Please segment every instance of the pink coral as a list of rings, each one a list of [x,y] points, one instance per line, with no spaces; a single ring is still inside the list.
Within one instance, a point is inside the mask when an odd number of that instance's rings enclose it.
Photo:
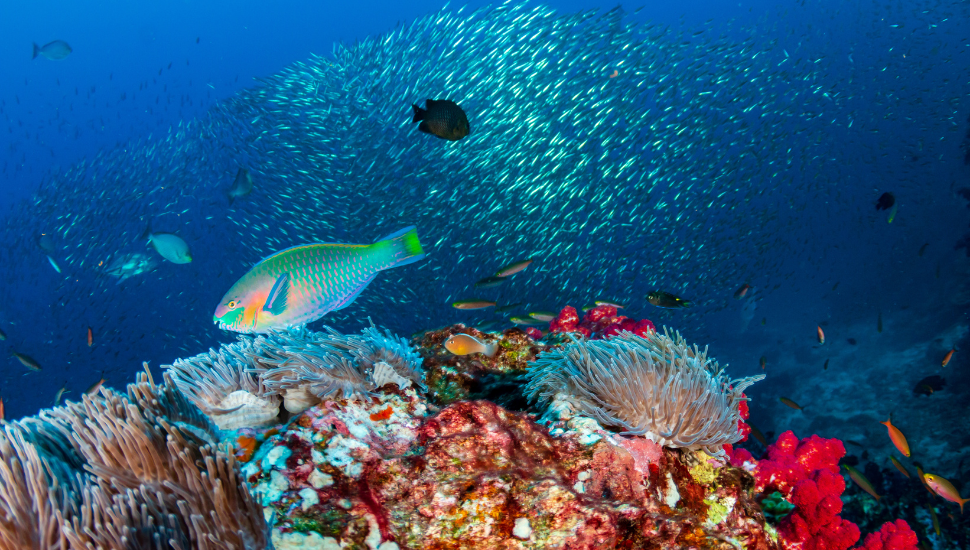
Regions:
[[[576,332],[588,338],[599,339],[617,335],[623,331],[631,332],[639,336],[646,336],[648,332],[657,330],[651,321],[645,319],[639,321],[617,314],[617,307],[608,305],[600,305],[586,312],[581,321],[575,308],[568,306],[562,309],[560,313],[550,324],[550,333]]]
[[[882,526],[880,530],[874,533],[867,535],[863,544],[854,550],[917,550],[918,539],[916,535],[909,526],[906,521],[899,519],[894,522],[888,522]]]

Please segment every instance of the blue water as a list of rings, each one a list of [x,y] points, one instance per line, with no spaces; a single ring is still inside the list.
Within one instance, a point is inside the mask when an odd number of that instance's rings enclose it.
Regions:
[[[365,92],[370,114],[313,151],[342,158],[322,178],[298,176],[310,153],[272,157],[256,140],[267,98],[257,100],[263,80],[315,55],[335,62],[334,43],[353,44],[441,10],[442,2],[292,2],[280,6],[250,1],[135,5],[123,2],[3,4],[0,8],[0,180],[4,249],[0,256],[0,327],[8,336],[1,344],[0,389],[9,419],[49,407],[61,386],[73,400],[104,373],[110,385],[122,387],[145,360],[155,367],[234,339],[211,325],[212,309],[229,286],[266,252],[315,239],[365,243],[415,222],[430,253],[426,262],[382,274],[352,307],[323,319],[348,333],[371,319],[404,335],[451,323],[497,319],[487,312],[456,312],[448,302],[479,295],[546,311],[608,297],[628,304],[624,314],[672,327],[703,346],[737,377],[760,373],[759,357],[766,357],[768,379],[751,388],[753,422],[766,432],[787,430],[864,440],[875,455],[889,445],[875,420],[906,417],[912,438],[935,447],[930,459],[954,475],[968,441],[966,431],[945,429],[967,413],[967,334],[970,272],[965,251],[954,247],[969,231],[970,211],[958,190],[970,186],[970,166],[964,165],[970,110],[970,3],[890,2],[683,2],[667,5],[625,5],[624,24],[653,24],[661,61],[650,74],[624,80],[603,120],[619,130],[617,142],[597,141],[589,178],[577,178],[540,200],[560,182],[544,165],[501,164],[522,151],[497,132],[483,142],[475,133],[502,106],[472,94],[466,105],[474,133],[451,149],[410,127],[409,104],[435,92],[390,97],[378,89]],[[168,263],[137,239],[150,217],[156,230],[175,231],[191,244],[195,261],[185,266]],[[663,78],[683,103],[666,122],[692,128],[687,135],[630,123],[631,113],[662,110],[669,98],[641,83]],[[145,253],[160,263],[155,270],[116,284],[96,264],[122,253]],[[474,291],[470,284],[510,261],[535,255],[538,262],[497,291]],[[717,102],[693,108],[713,90],[682,77],[697,62],[712,76],[730,66],[732,88],[718,90]],[[223,195],[240,163],[255,162],[256,191],[230,208]],[[656,286],[699,303],[692,311],[659,311],[643,298]],[[31,45],[65,39],[75,51],[64,60],[30,59]],[[910,394],[915,381],[936,372],[948,377],[948,388],[931,399]],[[57,274],[36,244],[37,234],[53,227],[71,227],[57,236]],[[576,145],[595,133],[599,118],[593,113],[579,123],[556,128]],[[557,0],[547,3],[561,14],[615,7],[614,2]],[[578,36],[591,51],[563,51],[564,62],[589,54],[606,65],[623,52],[596,51],[596,38]],[[629,162],[633,174],[664,169],[658,190],[609,170]],[[418,68],[443,74],[402,75],[401,80],[427,78],[465,94],[476,82],[448,82],[444,67]],[[521,114],[553,118],[586,100],[581,95]],[[882,191],[894,191],[900,208],[892,223],[872,206]],[[774,74],[759,103],[757,72],[742,86],[745,65]],[[378,81],[383,59],[359,61],[362,82]],[[42,373],[29,372],[8,354],[27,353],[44,365]],[[202,135],[187,152],[160,137]],[[757,129],[764,142],[734,142],[741,127]],[[402,159],[383,152],[416,143],[421,146]],[[777,403],[783,395],[807,406],[797,413]],[[440,40],[436,51],[414,52],[415,60],[456,47]],[[755,287],[743,301],[730,297],[743,282]],[[319,214],[312,227],[295,219],[305,209]],[[601,85],[609,71],[574,76]],[[959,350],[945,371],[938,363],[952,346]],[[616,224],[596,230],[601,213],[610,212]],[[729,58],[712,44],[737,44]],[[361,167],[373,161],[383,172],[369,175]],[[826,344],[815,342],[818,325],[826,331]],[[101,167],[79,177],[78,164]],[[635,212],[655,212],[653,226]],[[495,166],[518,176],[502,180]],[[487,4],[471,1],[464,15]],[[64,220],[84,212],[75,227]],[[84,341],[90,325],[95,345]]]

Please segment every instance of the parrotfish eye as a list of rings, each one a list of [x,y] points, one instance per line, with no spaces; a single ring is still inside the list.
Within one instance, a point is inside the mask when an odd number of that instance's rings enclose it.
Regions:
[[[237,302],[234,300],[230,300],[227,305],[228,308],[231,309],[235,309]]]

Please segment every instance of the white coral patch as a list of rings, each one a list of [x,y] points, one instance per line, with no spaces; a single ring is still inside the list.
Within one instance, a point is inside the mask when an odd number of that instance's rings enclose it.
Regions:
[[[361,475],[362,471],[362,465],[353,457],[353,452],[361,450],[365,451],[370,449],[368,446],[355,439],[336,434],[329,442],[324,454],[327,462],[341,470],[347,476],[355,479]]]
[[[665,495],[665,502],[671,509],[675,508],[680,499],[679,492],[677,487],[670,473],[668,471],[666,475],[668,486]]]
[[[271,449],[263,459],[262,464],[262,468],[265,473],[273,469],[282,470],[286,468],[286,460],[291,456],[292,452],[290,449],[281,445]]]
[[[523,540],[527,540],[531,537],[532,531],[530,523],[528,518],[516,518],[512,534],[515,537]]]
[[[330,475],[323,473],[318,470],[314,469],[308,477],[308,481],[312,487],[319,489],[328,486],[333,485],[333,479]]]
[[[281,533],[278,529],[274,529],[272,535],[272,541],[276,550],[341,550],[341,546],[337,540],[331,537],[322,537],[319,533],[311,532],[306,534],[295,532],[285,533]]]
[[[311,488],[305,488],[299,491],[299,495],[303,500],[301,504],[301,509],[305,511],[319,503],[319,497],[315,490]]]

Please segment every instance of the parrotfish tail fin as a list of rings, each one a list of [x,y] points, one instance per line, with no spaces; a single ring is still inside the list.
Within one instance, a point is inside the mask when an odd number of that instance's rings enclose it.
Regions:
[[[485,345],[484,355],[488,357],[493,357],[497,353],[498,349],[498,345],[499,344],[495,343]]]
[[[420,107],[415,104],[412,104],[413,111],[414,113],[412,123],[418,122],[424,119],[424,117],[426,110]],[[35,58],[36,54],[37,48],[35,44]]]
[[[423,259],[425,255],[417,234],[415,226],[409,226],[380,240],[373,245],[374,249],[379,251],[388,264],[384,269],[401,266],[413,263]]]
[[[693,302],[684,300],[680,302],[684,308],[689,308],[693,306]]]
[[[33,43],[33,50],[32,59],[36,59],[38,56],[40,52],[41,48],[35,43]]]

